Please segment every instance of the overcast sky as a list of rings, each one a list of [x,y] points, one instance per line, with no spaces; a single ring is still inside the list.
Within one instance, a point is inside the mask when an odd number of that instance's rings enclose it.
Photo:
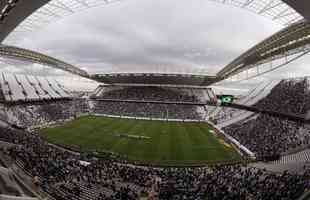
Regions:
[[[31,34],[17,45],[44,53],[45,53],[73,64],[86,70],[90,73],[122,72],[187,72],[213,74],[249,48],[282,28],[270,20],[245,10],[203,0],[124,0],[119,3],[102,6],[98,8],[93,8],[85,12],[75,14],[50,25],[41,30]],[[310,74],[310,70],[307,69],[307,57],[295,64],[293,68],[289,66],[280,71],[282,76],[298,72],[298,74]],[[280,75],[273,73],[268,76],[274,77]]]

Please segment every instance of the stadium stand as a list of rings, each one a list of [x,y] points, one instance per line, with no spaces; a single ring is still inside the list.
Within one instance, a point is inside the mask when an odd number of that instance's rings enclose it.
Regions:
[[[44,77],[36,77],[39,83],[39,86],[41,86],[41,88],[49,94],[52,99],[56,99],[61,97],[60,95],[55,92],[48,82]]]
[[[11,92],[8,84],[4,79],[3,74],[1,74],[0,77],[0,81],[2,93],[4,97],[1,99],[4,99],[6,101],[12,101],[11,94]]]
[[[52,78],[48,79],[47,80],[50,86],[54,89],[56,93],[60,95],[61,97],[66,98],[70,98],[70,96],[60,85],[55,79],[50,79]]]
[[[57,81],[59,80],[53,79],[50,80],[54,80],[55,83],[57,83],[58,87],[62,89],[64,92],[70,96],[72,93],[75,93],[68,88],[64,87],[65,86],[59,83],[61,82]],[[79,91],[77,92],[84,93],[85,93],[85,91]],[[90,92],[86,92],[87,94]]]
[[[298,173],[306,168],[310,168],[310,149],[305,149],[307,150],[300,151],[296,153],[291,154],[282,156],[279,160],[267,162],[257,162],[250,164],[252,167],[264,169],[274,172],[279,172],[288,171],[292,173]]]
[[[3,73],[3,76],[4,82],[8,84],[8,87],[11,94],[11,97],[12,101],[18,101],[25,100],[25,92],[22,87],[20,82],[19,84],[13,74],[9,74]]]
[[[261,158],[266,160],[277,158],[281,155],[291,151],[297,148],[306,147],[310,145],[310,136],[308,127],[285,119],[281,119],[262,114],[258,114],[256,117],[243,120],[242,121],[228,126],[223,129],[226,133],[237,139],[242,144],[255,153]],[[303,115],[307,114],[310,109],[309,98],[310,93],[308,79],[302,79],[284,80],[277,84],[266,97],[257,102],[254,106],[259,108],[286,113],[299,114]]]
[[[272,164],[285,164],[290,163],[305,162],[310,162],[310,149],[306,149],[306,150],[298,152],[298,153],[286,155],[282,157],[278,160],[276,161],[272,161],[271,165]]]
[[[39,101],[53,99],[70,99],[71,95],[62,87],[60,85],[57,81],[51,78],[41,77],[37,77],[29,75],[15,75],[6,73],[2,73],[0,77],[1,90],[3,95],[2,99],[6,102],[18,102],[35,101]]]
[[[215,94],[212,90],[213,89],[206,89],[208,90],[203,90],[203,97],[202,97],[205,101],[206,99],[209,100],[216,99],[217,98]]]
[[[223,107],[225,108],[218,108],[216,112],[213,112],[211,117],[216,121],[219,127],[224,127],[248,118],[254,115],[254,113],[252,112],[240,110],[232,108],[227,108]],[[237,101],[236,103],[243,105],[250,106],[254,105],[256,103],[260,100],[264,98],[271,92],[272,88],[276,86],[280,81],[276,80],[272,80],[274,81],[269,81],[265,83],[261,83],[247,94],[245,97]]]
[[[180,105],[174,104],[169,105],[161,104],[147,104],[119,102],[108,102],[96,101],[95,106],[94,112],[97,114],[102,114],[118,116],[141,117],[148,118],[171,119],[183,119],[200,120],[204,119],[203,115],[197,113],[197,106]]]
[[[100,97],[102,91],[103,92],[105,89],[105,87],[101,85],[96,88],[91,96],[97,98],[95,97]]]
[[[30,128],[44,126],[53,123],[61,122],[89,112],[89,107],[85,99],[77,98],[73,98],[69,92],[55,80],[51,78],[41,77],[37,77],[29,75],[17,75],[2,73],[0,77],[2,100],[1,104],[0,119],[6,121],[19,127],[26,127]]]
[[[310,186],[310,175],[307,169],[298,174],[285,172],[277,174],[249,166],[228,165],[191,169],[158,169],[129,165],[126,161],[116,158],[90,158],[77,154],[73,154],[61,148],[49,145],[34,132],[9,128],[1,128],[0,140],[18,145],[0,149],[6,155],[8,160],[13,163],[34,179],[44,192],[55,199],[136,199],[146,193],[155,195],[157,199],[223,199],[244,199],[246,195],[252,199],[298,199]],[[94,105],[94,112],[99,113],[135,116],[184,119],[188,118],[201,119],[196,106],[153,104],[140,104],[120,102],[109,102],[95,101],[100,98],[113,99],[152,100],[163,101],[190,102],[202,102],[207,98],[214,98],[205,90],[199,89],[172,89],[153,87],[109,87],[97,88],[92,97]],[[86,100],[78,98],[63,100],[36,101],[44,99],[39,94],[36,98],[29,98],[37,94],[35,85],[51,93],[57,94],[60,99],[67,97],[67,92],[54,80],[38,78],[21,75],[15,75],[15,84],[26,91],[27,95],[24,95],[24,100],[29,102],[10,105],[2,104],[1,117],[13,124],[23,127],[41,127],[50,125],[50,123],[61,122],[89,112],[89,106]],[[310,136],[308,127],[287,120],[256,114],[241,120],[241,122],[224,127],[225,132],[256,153],[259,159],[268,160],[290,151],[310,144]],[[271,83],[260,86],[251,92],[246,99],[239,100],[245,104],[255,100],[254,106],[289,113],[306,114],[310,108],[308,100],[310,94],[308,83],[306,79],[300,80],[283,80],[274,87]],[[304,149],[303,153],[282,156],[281,160],[270,163],[274,165],[309,160],[309,151]],[[5,91],[5,78],[1,82],[3,94]],[[273,103],[283,101],[280,105]],[[36,80],[34,84],[29,80]],[[33,99],[35,103],[28,103]],[[14,85],[10,82],[7,86]],[[251,189],[255,186],[255,190]]]
[[[165,102],[179,102],[200,103],[210,99],[208,95],[208,99],[204,99],[206,93],[209,94],[203,89],[196,89],[195,92],[191,89],[159,87],[140,86],[132,87],[118,87],[105,86],[102,90],[97,88],[92,96],[94,106],[94,113],[120,116],[141,117],[151,118],[172,119],[186,119],[201,120],[206,118],[206,111],[204,107],[192,105],[186,105],[172,104],[166,105]],[[110,100],[125,100],[153,101],[164,102],[161,104],[143,103],[113,102]],[[109,100],[109,102],[101,100]]]
[[[15,124],[20,127],[25,127],[29,128],[47,126],[48,124],[52,124],[65,121],[84,114],[89,112],[89,107],[87,103],[84,99],[75,99],[73,100],[59,100],[55,101],[51,100],[47,102],[42,102],[34,104],[21,104],[6,106],[7,105],[2,105],[3,110],[1,114],[2,119],[6,120],[12,124]]]
[[[0,141],[8,142],[8,146],[0,144],[0,164],[8,165],[8,168],[0,167],[0,199],[36,199],[26,196],[14,179],[11,169],[22,170],[23,176],[33,180],[32,186],[36,192],[43,193],[46,199],[69,200],[133,200],[142,197],[154,200],[211,200],[265,200],[295,200],[310,192],[310,172],[309,167],[304,166],[294,174],[287,171],[276,173],[246,165],[226,164],[197,168],[154,168],[146,166],[142,167],[116,157],[97,157],[85,152],[80,154],[49,143],[38,135],[34,129],[23,130],[19,127],[30,128],[64,121],[89,112],[89,105],[91,104],[95,113],[168,119],[205,119],[209,111],[207,107],[199,107],[195,105],[165,104],[166,101],[197,103],[215,98],[208,90],[180,89],[164,89],[160,87],[121,87],[108,91],[103,87],[96,90],[90,103],[80,98],[74,98],[55,80],[51,80],[45,77],[23,76],[8,74],[0,74],[0,89]],[[297,58],[290,58],[298,53],[306,54],[309,37],[309,15],[306,8],[310,5],[306,0],[295,1],[291,0],[275,0],[257,1],[251,0],[225,1],[220,2],[242,7],[272,18],[276,21],[281,21],[286,27],[244,53],[213,76],[207,76],[180,74],[148,74],[140,73],[106,74],[90,76],[83,70],[48,56],[23,49],[1,45],[1,54],[5,56],[14,56],[21,59],[29,59],[35,62],[61,69],[78,75],[112,84],[140,84],[153,83],[164,84],[209,85],[243,71],[257,68],[257,75],[265,74],[269,70],[261,72],[260,65],[265,64],[272,71],[289,63]],[[268,160],[280,159],[269,164],[275,165],[282,163],[309,160],[310,127],[281,118],[271,117],[260,113],[240,112],[233,109],[215,109],[212,116],[227,133],[255,153],[259,159]],[[0,38],[2,42],[14,30],[21,33],[52,21],[68,14],[75,13],[76,9],[93,7],[100,1],[78,0],[69,1],[2,0],[0,4]],[[289,114],[310,115],[310,93],[308,79],[264,83],[239,102],[244,105],[250,105],[256,108]],[[117,102],[112,100],[129,99],[143,101],[153,100],[162,102],[162,104]],[[277,66],[279,57],[287,62]],[[101,101],[95,98],[111,99],[108,101]],[[85,95],[77,91],[76,95],[80,97]],[[102,3],[107,4],[113,1],[103,0]],[[18,126],[14,128],[9,126],[13,124]],[[1,125],[8,123],[4,129]],[[287,6],[291,5],[294,9]]]
[[[27,78],[29,82],[35,89],[37,94],[39,95],[40,99],[44,100],[48,100],[50,99],[50,95],[45,91],[42,88],[37,80],[38,79],[34,76],[30,75],[28,76],[27,77]]]
[[[35,197],[36,195],[19,179],[11,168],[7,168],[4,160],[4,163],[1,156],[0,158],[0,199],[3,200],[37,200],[39,199]],[[5,146],[2,142],[1,144],[2,149]]]
[[[271,173],[264,170],[238,165],[222,165],[199,168],[171,169],[173,168],[161,169],[135,166],[119,160],[102,159],[96,159],[77,154],[73,154],[65,150],[51,146],[34,133],[28,133],[23,131],[11,129],[1,130],[0,139],[12,143],[19,145],[2,150],[8,160],[12,162],[33,178],[35,182],[43,191],[51,196],[55,199],[74,199],[78,200],[97,199],[139,199],[143,194],[147,193],[157,199],[169,200],[174,199],[188,199],[192,200],[213,199],[245,199],[249,197],[254,200],[263,199],[296,199],[302,195],[309,187],[309,171],[307,170],[298,174],[293,174],[286,172],[278,174]]]
[[[32,101],[40,99],[40,98],[36,92],[35,88],[31,85],[27,79],[28,78],[24,75],[15,75],[18,82],[21,83],[25,91],[26,100],[31,101]]]
[[[21,196],[22,193],[21,190],[15,182],[14,177],[12,173],[9,169],[2,167],[0,167],[0,183],[1,187],[0,190],[0,194],[5,194],[13,196]]]
[[[110,199],[138,199],[145,194],[164,200],[179,199],[199,200],[206,199],[244,199],[249,198],[254,200],[265,199],[297,199],[306,191],[310,189],[310,171],[306,168],[302,171],[295,173],[285,171],[277,174],[261,169],[244,165],[219,165],[200,168],[166,169],[147,167],[142,167],[130,164],[120,158],[108,156],[100,158],[78,154],[54,145],[50,145],[35,132],[0,127],[0,141],[14,144],[5,148],[0,146],[0,153],[4,154],[7,162],[12,163],[33,179],[38,188],[51,199],[97,200]],[[242,126],[234,124],[224,128],[225,132],[234,137],[242,144],[259,155],[268,157],[294,149],[302,144],[308,145],[310,140],[308,129],[295,123],[258,114],[242,121]],[[31,104],[1,105],[7,120],[20,126],[27,127],[43,126],[52,122],[61,122],[90,111],[86,99],[76,99],[58,101],[52,100]],[[115,90],[109,87],[95,91],[95,98],[136,99],[170,101],[202,102],[206,94],[205,90],[197,90],[133,87],[119,87]],[[260,99],[255,105],[275,110],[296,113],[306,113],[309,108],[307,100],[308,90],[307,80],[286,80],[281,82],[271,90],[265,98]],[[94,110],[103,113],[110,112],[114,114],[121,113],[148,116],[152,113],[159,116],[161,111],[169,111],[173,117],[186,118],[197,117],[197,110],[187,110],[180,105],[151,105],[145,104],[144,106],[119,102],[104,102],[99,108],[100,102],[93,98]],[[285,156],[273,164],[289,162],[305,158],[309,159],[308,149],[300,153]],[[63,89],[58,84],[47,79],[46,83],[54,85],[53,90]],[[273,106],[275,100],[282,99],[286,99],[285,103],[278,106]],[[297,109],[293,109],[291,103],[298,104]],[[23,82],[20,77],[16,76],[17,80]],[[283,97],[283,90],[288,90]],[[24,79],[30,79],[26,75]]]

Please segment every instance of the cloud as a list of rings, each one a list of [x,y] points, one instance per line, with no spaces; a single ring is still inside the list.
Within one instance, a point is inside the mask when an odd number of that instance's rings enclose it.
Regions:
[[[103,6],[78,13],[50,25],[44,29],[31,34],[17,45],[47,54],[73,64],[91,73],[126,72],[174,72],[214,74],[231,61],[245,51],[259,42],[282,28],[269,20],[245,10],[203,0],[125,0],[119,3]],[[230,88],[250,88],[262,81],[290,76],[300,76],[310,74],[309,59],[308,56],[281,69],[254,80],[228,84]],[[45,71],[34,65],[26,65],[24,70],[17,64],[14,70],[26,73],[32,70],[39,74],[45,74],[60,75],[61,73],[52,69]]]
[[[141,71],[146,72],[186,72],[214,74],[222,67],[249,48],[281,28],[268,20],[247,11],[203,0],[188,1],[184,0],[128,0],[120,3],[92,9],[83,13],[79,13],[53,24],[41,31],[31,35],[18,45],[45,53],[74,64],[92,73]]]

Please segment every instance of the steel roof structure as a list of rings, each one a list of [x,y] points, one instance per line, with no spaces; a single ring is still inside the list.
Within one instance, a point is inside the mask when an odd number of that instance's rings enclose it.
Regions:
[[[250,49],[234,60],[217,73],[217,77],[204,76],[198,80],[196,76],[183,76],[194,81],[183,81],[194,84],[208,85],[235,75],[239,73],[253,68],[257,68],[266,63],[271,64],[275,61],[281,59],[285,60],[283,64],[273,66],[268,70],[274,70],[296,59],[310,51],[309,45],[310,41],[310,26],[309,22],[310,18],[310,1],[308,0],[210,0],[209,1],[226,4],[246,9],[269,18],[284,25],[284,29],[261,42]],[[47,24],[55,21],[64,17],[89,8],[120,1],[121,0],[4,0],[0,2],[0,42],[14,40],[19,36],[23,36],[26,33],[42,27]],[[1,45],[0,50],[0,55],[4,56],[15,57],[19,59],[25,59],[44,64],[76,74],[85,77],[89,77],[88,73],[69,64],[54,58],[32,51],[12,46]],[[164,78],[181,77],[173,75],[166,76],[158,76],[158,74],[135,74],[139,78],[135,78],[131,75],[119,75],[115,76],[99,75],[92,77],[111,82],[129,82],[123,78],[136,82],[155,80],[156,83]]]
[[[284,2],[288,5],[293,8],[301,15],[306,19],[309,21],[310,21],[310,14],[309,10],[310,6],[310,1],[306,0],[283,0],[283,2]]]
[[[0,3],[0,42],[4,42],[2,41],[7,38],[7,42],[14,42],[24,36],[28,33],[41,28],[64,17],[93,7],[100,6],[111,3],[121,1],[119,0],[2,0]]]
[[[89,76],[87,72],[70,64],[67,63],[55,58],[45,55],[41,53],[21,48],[17,47],[4,45],[0,45],[0,56],[5,57],[7,57],[21,60],[32,61],[30,62],[41,64],[66,71],[80,76],[88,78]]]
[[[307,54],[310,50],[310,24],[306,21],[302,21],[285,28],[261,42],[250,49],[234,60],[216,74],[223,79],[232,76],[246,70],[268,63],[270,64],[273,61],[285,58],[287,63],[293,60],[301,54]],[[276,68],[279,66],[272,66]]]
[[[213,76],[209,76],[196,74],[173,74],[153,73],[112,73],[108,74],[98,74],[91,76],[91,79],[108,84],[129,84],[152,85],[180,85],[203,86],[207,86],[213,83],[217,82],[217,77]]]
[[[85,10],[94,7],[105,5],[112,3],[122,1],[120,0],[4,0],[0,2],[0,42],[6,38],[6,42],[13,42],[22,37],[27,33],[45,26],[62,18]],[[263,16],[267,17],[276,22],[287,26],[304,18],[301,15],[281,0],[207,0],[210,1],[225,4],[245,9]],[[286,0],[288,1],[297,2],[292,0]]]
[[[303,19],[304,17],[297,12],[281,0],[208,0],[211,1],[216,2],[224,4],[230,5],[251,11],[252,12],[266,17],[271,19],[272,20],[285,26],[287,26],[298,21]],[[297,2],[293,0],[288,0],[288,1],[292,1]]]

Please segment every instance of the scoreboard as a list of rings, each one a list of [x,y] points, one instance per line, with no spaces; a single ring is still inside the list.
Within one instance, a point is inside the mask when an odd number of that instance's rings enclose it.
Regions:
[[[234,100],[234,96],[232,95],[219,95],[218,98],[219,102],[220,100],[220,104],[221,106],[225,105],[229,105],[232,104]]]

